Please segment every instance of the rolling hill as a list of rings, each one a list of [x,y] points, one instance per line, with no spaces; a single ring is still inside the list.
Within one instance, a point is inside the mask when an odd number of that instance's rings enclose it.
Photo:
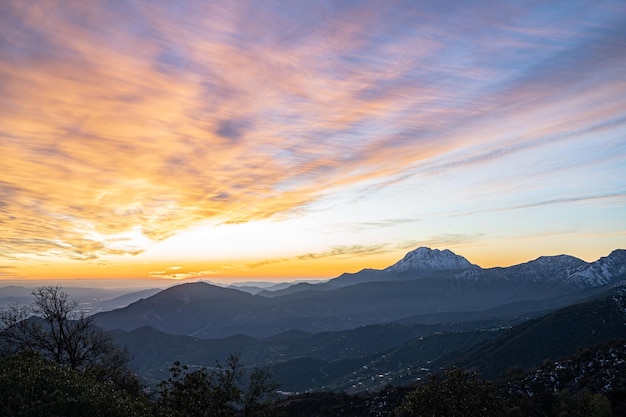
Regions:
[[[148,380],[154,382],[167,378],[167,371],[173,362],[179,360],[192,367],[211,366],[234,352],[240,353],[242,362],[251,365],[269,367],[285,391],[331,390],[353,392],[379,389],[389,384],[400,385],[416,382],[426,377],[429,373],[454,366],[478,370],[486,378],[496,378],[509,368],[518,367],[527,370],[540,365],[547,359],[554,359],[575,353],[584,347],[619,339],[626,339],[626,287],[618,287],[593,296],[587,300],[532,319],[515,322],[500,321],[452,322],[435,325],[410,325],[394,323],[365,326],[350,330],[312,334],[295,330],[264,338],[237,335],[219,339],[205,339],[167,334],[150,327],[142,327],[129,332],[118,330],[112,332],[118,343],[127,347],[133,356],[132,366]]]

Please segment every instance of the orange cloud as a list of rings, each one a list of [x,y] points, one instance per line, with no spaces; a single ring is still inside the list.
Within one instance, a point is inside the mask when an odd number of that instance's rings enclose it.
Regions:
[[[356,185],[384,187],[415,174],[473,164],[546,142],[572,131],[572,123],[582,130],[596,119],[613,120],[623,110],[623,99],[615,98],[594,109],[580,109],[605,98],[608,90],[623,98],[626,88],[608,69],[606,82],[587,84],[580,72],[542,60],[534,78],[519,75],[515,66],[525,51],[538,47],[544,36],[533,28],[487,16],[504,33],[517,33],[500,44],[476,28],[481,26],[472,20],[459,25],[455,37],[440,29],[447,18],[430,10],[348,6],[291,10],[299,19],[282,18],[275,6],[251,2],[224,3],[190,2],[182,4],[147,2],[10,2],[2,4],[3,23],[0,33],[7,44],[0,49],[0,139],[0,225],[0,253],[11,262],[20,257],[44,257],[91,261],[110,255],[141,253],[151,240],[162,240],[205,220],[232,224],[305,212],[318,199]],[[576,105],[554,120],[549,113],[571,95],[562,91],[577,85]],[[534,119],[536,124],[518,139],[502,138],[501,130]],[[461,56],[467,44],[459,43],[464,34],[477,42],[475,62]],[[607,51],[592,47],[582,63]],[[502,69],[493,57],[501,54],[509,60]],[[468,157],[456,158],[454,150],[472,150]],[[420,31],[408,23],[420,18]],[[461,19],[463,14],[454,12],[449,19]],[[606,53],[613,62],[624,58]]]

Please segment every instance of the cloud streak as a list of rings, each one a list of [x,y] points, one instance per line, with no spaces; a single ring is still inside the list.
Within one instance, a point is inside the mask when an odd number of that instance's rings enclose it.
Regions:
[[[570,205],[576,205],[580,203],[588,203],[599,204],[609,206],[622,207],[626,198],[626,193],[610,193],[606,194],[586,195],[575,196],[532,201],[522,204],[498,207],[494,207],[473,211],[466,211],[449,214],[451,217],[462,216],[472,216],[479,213],[502,212],[530,209],[546,206]]]
[[[235,223],[300,216],[321,199],[375,182],[380,190],[409,178],[483,164],[551,143],[622,128],[626,91],[622,70],[626,64],[626,16],[623,3],[608,1],[580,10],[563,1],[543,12],[513,4],[491,7],[439,4],[434,2],[362,3],[313,2],[290,4],[275,2],[105,2],[4,1],[0,7],[0,199],[0,256],[8,259],[35,256],[91,261],[111,255],[142,253],[151,241],[160,241],[207,220]],[[306,254],[312,259],[383,250],[375,245],[338,247],[327,252]],[[387,227],[384,221],[351,225],[357,228]]]
[[[318,252],[310,252],[290,257],[269,259],[259,262],[251,263],[244,266],[247,268],[254,269],[270,265],[298,261],[305,261],[326,260],[330,258],[341,259],[348,259],[358,257],[376,255],[387,253],[390,250],[388,242],[374,245],[350,245],[336,246],[326,251]]]

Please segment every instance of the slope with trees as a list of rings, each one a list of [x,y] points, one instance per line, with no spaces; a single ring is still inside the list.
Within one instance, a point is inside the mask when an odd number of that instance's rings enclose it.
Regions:
[[[34,352],[44,359],[71,369],[91,374],[99,378],[113,381],[128,388],[138,389],[138,380],[128,367],[130,356],[126,350],[119,347],[109,333],[94,325],[92,316],[79,309],[76,301],[69,298],[68,294],[59,286],[42,286],[33,291],[34,301],[32,305],[23,307],[13,305],[0,311],[0,350],[4,355],[26,351]]]
[[[167,417],[200,416],[249,417],[253,416],[382,417],[497,415],[537,417],[562,417],[566,416],[605,417],[626,415],[626,342],[616,341],[584,349],[574,356],[548,361],[534,370],[510,369],[501,379],[485,380],[476,372],[453,368],[441,373],[437,372],[418,385],[382,388],[379,392],[354,394],[322,392],[290,396],[278,402],[275,398],[277,385],[268,369],[244,368],[239,355],[234,354],[210,367],[193,368],[176,362],[170,371],[170,377],[159,384],[156,392],[150,395],[144,389],[133,389],[105,373],[93,372],[107,355],[91,357],[80,349],[73,353],[72,346],[101,346],[100,341],[110,336],[95,327],[72,324],[86,319],[59,287],[41,289],[36,295],[36,303],[29,311],[41,315],[14,321],[25,312],[16,308],[3,314],[5,326],[0,334],[0,341],[4,349],[0,358],[0,414],[11,416],[148,416]],[[625,317],[624,289],[617,288],[597,300],[580,306],[579,325],[586,328],[597,322],[581,319],[594,314],[605,320],[606,329],[612,328],[608,316]],[[403,359],[410,356],[410,344],[399,350]],[[604,310],[584,310],[589,306],[605,306]],[[384,357],[391,360],[392,352],[387,352]]]
[[[160,383],[158,397],[152,399],[128,366],[129,356],[125,350],[118,348],[110,334],[94,325],[91,318],[78,309],[78,305],[59,286],[44,286],[34,291],[34,303],[29,307],[13,306],[0,312],[1,326],[0,335],[0,415],[27,417],[85,416],[126,417],[154,415],[159,417],[200,416],[244,417],[273,415],[271,408],[272,398],[277,386],[268,370],[257,367],[247,375],[247,386],[243,386],[244,368],[236,354],[230,355],[224,363],[218,362],[213,370],[205,367],[190,372],[186,366],[175,363],[171,370],[170,378]]]

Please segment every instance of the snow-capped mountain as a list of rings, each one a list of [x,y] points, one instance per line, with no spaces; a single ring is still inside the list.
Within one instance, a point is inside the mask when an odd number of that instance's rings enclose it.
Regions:
[[[579,268],[589,266],[586,262],[578,258],[568,255],[558,255],[554,256],[542,256],[536,259],[520,264],[508,267],[499,267],[486,269],[485,271],[495,273],[506,279],[520,279],[533,282],[564,282],[569,273],[567,272]]]
[[[568,270],[566,280],[570,285],[578,287],[594,287],[608,284],[616,278],[622,275],[626,274],[626,250],[620,249],[612,251],[607,257],[603,257],[592,263],[586,264],[572,270]]]
[[[334,278],[317,291],[312,285],[273,297],[256,296],[236,290],[223,288],[200,282],[173,287],[119,310],[94,315],[95,322],[104,328],[132,330],[147,325],[166,332],[204,338],[223,337],[240,334],[265,337],[293,329],[314,333],[352,328],[371,324],[407,320],[412,323],[432,324],[450,320],[458,321],[522,317],[572,304],[626,282],[626,250],[616,250],[606,257],[590,263],[567,255],[546,256],[512,267],[483,269],[448,250],[418,248],[393,265],[383,270],[368,269]]]
[[[390,281],[419,279],[427,276],[453,279],[491,282],[544,283],[574,288],[591,288],[609,284],[616,280],[621,280],[626,272],[626,250],[622,249],[615,250],[608,256],[591,263],[569,255],[543,256],[531,261],[508,267],[482,268],[469,262],[467,259],[448,250],[442,250],[420,247],[408,253],[398,262],[382,270],[365,269],[357,273],[347,273],[328,282],[338,287],[368,282],[386,282]]]
[[[544,278],[549,278],[560,274],[564,271],[579,268],[587,265],[586,262],[578,258],[568,255],[559,255],[555,256],[542,256],[532,261],[509,267],[508,270]]]
[[[563,284],[577,288],[591,288],[606,285],[626,274],[626,250],[619,249],[612,252],[609,256],[601,258],[596,261],[589,263],[569,255],[543,256],[525,263],[505,268],[493,268],[482,270],[481,276],[495,276],[504,279],[522,280],[534,282],[545,282],[555,284]]]
[[[406,254],[404,258],[393,265],[387,267],[384,271],[392,273],[396,273],[430,271],[449,271],[473,268],[479,268],[472,264],[465,258],[455,254],[449,250],[444,250],[432,249],[425,247],[420,247]]]

